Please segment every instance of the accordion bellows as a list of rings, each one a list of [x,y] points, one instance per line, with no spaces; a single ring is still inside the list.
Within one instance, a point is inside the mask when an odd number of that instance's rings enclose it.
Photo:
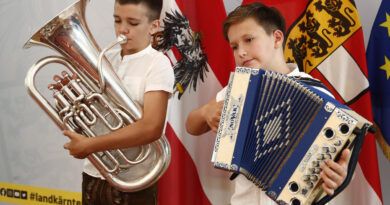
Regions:
[[[312,86],[288,76],[270,71],[238,67],[235,72],[231,74],[226,94],[212,158],[215,167],[242,174],[265,192],[270,197],[279,204],[310,204],[318,198],[322,193],[321,183],[319,174],[321,170],[319,166],[324,159],[335,159],[344,148],[351,145],[355,137],[354,130],[369,122],[346,106],[341,104],[331,97]]]

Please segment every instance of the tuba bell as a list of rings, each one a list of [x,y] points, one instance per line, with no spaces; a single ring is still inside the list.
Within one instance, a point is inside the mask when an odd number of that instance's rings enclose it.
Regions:
[[[142,114],[140,106],[132,100],[108,61],[104,56],[104,52],[118,43],[123,43],[127,39],[120,38],[105,49],[101,51],[91,34],[85,20],[85,12],[87,0],[79,0],[64,10],[35,33],[23,47],[28,48],[34,45],[41,45],[46,46],[60,53],[63,56],[47,56],[36,62],[29,70],[25,79],[25,83],[29,94],[36,102],[49,116],[61,130],[71,130],[89,137],[94,137],[114,131],[134,122],[141,118]],[[86,157],[90,161],[111,185],[122,191],[132,192],[144,189],[155,183],[163,174],[169,165],[171,156],[169,143],[163,135],[159,140],[146,145],[132,148],[112,150],[94,153]],[[48,64],[60,64],[68,70],[62,71],[59,78],[48,88],[52,94],[52,99],[47,99],[37,87],[36,83],[37,73]]]

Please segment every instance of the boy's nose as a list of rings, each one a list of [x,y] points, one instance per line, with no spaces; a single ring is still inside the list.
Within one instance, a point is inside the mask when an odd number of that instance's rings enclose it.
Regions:
[[[247,54],[246,50],[243,49],[239,49],[238,53],[241,58],[246,56]]]
[[[129,29],[124,25],[121,25],[119,28],[120,35],[121,34],[128,34],[129,33]]]

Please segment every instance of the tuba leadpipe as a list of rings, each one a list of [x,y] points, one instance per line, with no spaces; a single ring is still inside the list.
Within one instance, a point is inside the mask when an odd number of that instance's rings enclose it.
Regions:
[[[23,47],[28,48],[34,45],[40,45],[48,47],[58,52],[62,56],[48,56],[37,61],[28,71],[25,81],[28,93],[34,100],[48,115],[61,130],[71,130],[89,137],[94,137],[114,131],[130,124],[142,118],[142,110],[138,104],[133,101],[116,74],[108,60],[104,57],[104,52],[112,47],[125,40],[121,36],[109,46],[101,51],[90,32],[85,20],[85,12],[87,0],[79,0],[64,10],[35,33]],[[170,145],[163,135],[159,140],[146,145],[132,148],[111,150],[94,153],[87,157],[91,162],[110,184],[122,191],[132,192],[144,189],[155,183],[166,170],[170,162]],[[42,71],[48,64],[59,64],[67,68],[67,71],[62,71],[60,75],[54,77],[55,82],[48,87],[54,97],[48,100],[36,87],[37,73]]]

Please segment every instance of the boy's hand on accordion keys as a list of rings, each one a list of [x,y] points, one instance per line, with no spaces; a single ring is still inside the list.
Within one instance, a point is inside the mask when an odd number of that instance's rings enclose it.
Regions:
[[[222,110],[223,106],[223,101],[216,102],[215,100],[212,100],[204,106],[202,110],[202,114],[208,125],[212,131],[216,132],[218,128]]]
[[[335,162],[331,160],[327,160],[322,163],[320,167],[321,167],[322,171],[320,175],[323,181],[322,187],[327,194],[329,195],[333,195],[335,190],[342,184],[345,179],[347,175],[347,171],[350,155],[350,151],[349,149],[345,149],[342,153],[340,158],[338,162]]]

